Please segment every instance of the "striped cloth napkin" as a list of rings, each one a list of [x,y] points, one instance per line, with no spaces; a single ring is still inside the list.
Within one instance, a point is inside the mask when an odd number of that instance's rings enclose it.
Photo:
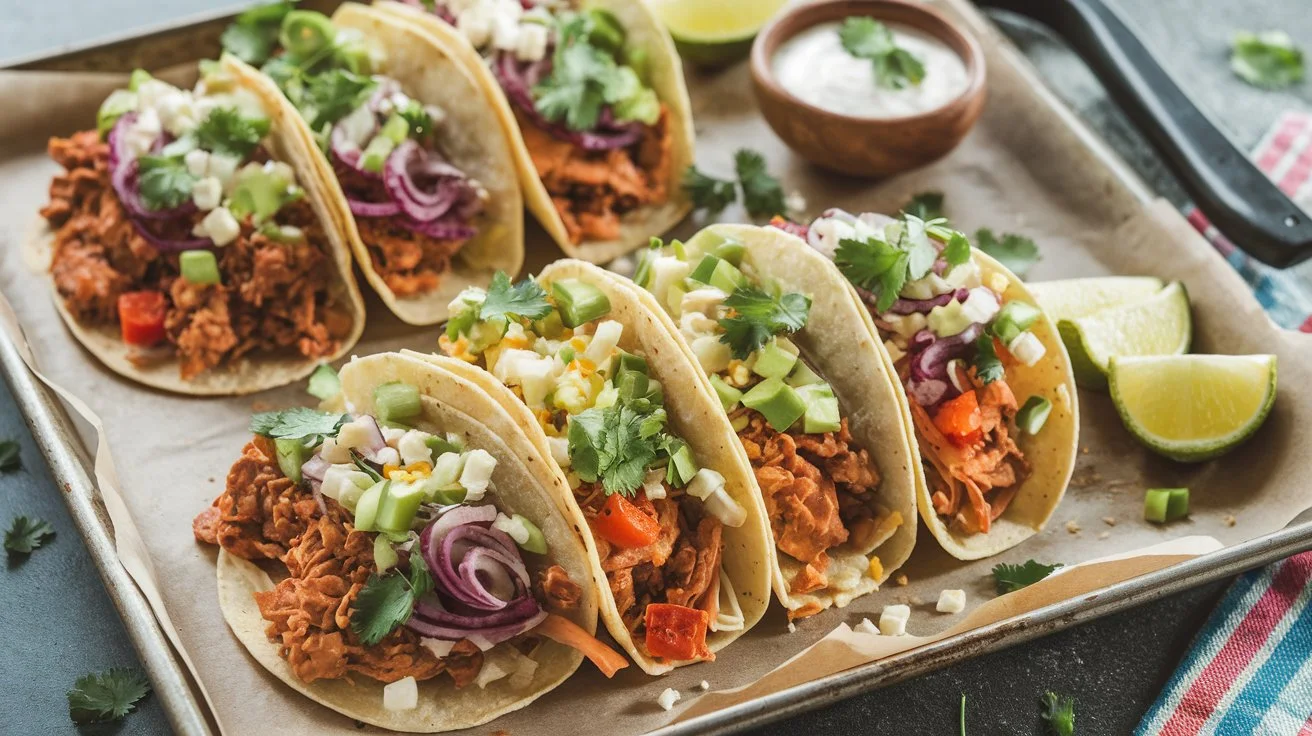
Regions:
[[[1312,551],[1240,576],[1214,611],[1162,693],[1140,722],[1135,736],[1312,736]],[[1219,234],[1202,213],[1191,207],[1184,213],[1243,276],[1273,320],[1285,328],[1312,332],[1312,267],[1307,264],[1281,272],[1254,261]],[[1312,213],[1312,114],[1290,112],[1282,116],[1255,150],[1254,161],[1306,212]]]

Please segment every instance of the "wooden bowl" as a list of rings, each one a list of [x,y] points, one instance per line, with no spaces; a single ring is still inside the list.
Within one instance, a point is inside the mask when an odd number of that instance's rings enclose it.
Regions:
[[[900,0],[828,0],[799,5],[779,16],[760,32],[753,45],[750,64],[755,93],[762,113],[775,133],[798,154],[815,164],[843,174],[862,177],[884,177],[926,165],[941,158],[957,146],[981,114],[986,95],[985,62],[979,42],[931,7]],[[781,44],[801,31],[822,22],[840,21],[851,16],[868,16],[884,22],[904,25],[936,37],[963,58],[968,84],[960,95],[939,108],[918,115],[890,118],[855,117],[836,113],[805,103],[784,89],[773,76],[772,59]]]

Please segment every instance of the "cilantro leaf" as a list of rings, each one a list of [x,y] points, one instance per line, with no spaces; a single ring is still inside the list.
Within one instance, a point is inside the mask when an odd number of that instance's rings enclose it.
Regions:
[[[722,303],[733,311],[717,323],[725,330],[719,341],[729,346],[737,359],[746,359],[774,336],[781,333],[792,333],[806,326],[812,301],[810,297],[797,293],[784,293],[777,298],[754,286],[740,286]]]
[[[969,241],[960,233],[954,230],[941,254],[948,267],[948,273],[954,267],[965,263],[970,260],[971,248]]]
[[[409,560],[410,564],[410,571],[408,579],[411,587],[413,596],[417,600],[433,590],[435,583],[430,571],[420,551],[417,546],[411,549]]]
[[[19,516],[14,518],[5,535],[4,542],[5,549],[12,553],[28,554],[44,545],[49,538],[55,535],[55,530],[49,523],[44,520],[37,518],[30,519],[25,516]]]
[[[1230,66],[1233,72],[1245,82],[1263,89],[1277,89],[1299,83],[1304,77],[1303,52],[1295,46],[1288,34],[1283,31],[1276,30],[1256,34],[1249,32],[1238,32],[1232,40]]]
[[[1043,708],[1042,717],[1047,724],[1049,732],[1058,736],[1073,736],[1075,724],[1074,701],[1072,697],[1059,695],[1050,691],[1045,693],[1042,699]]]
[[[976,353],[973,361],[976,371],[976,377],[985,385],[1001,379],[1005,376],[1004,368],[996,352],[993,335],[986,330],[976,341]]]
[[[1040,581],[1050,575],[1053,571],[1062,566],[1061,563],[1043,564],[1031,559],[1020,565],[1004,563],[993,566],[992,571],[995,581],[995,589],[999,595],[1016,591]]]
[[[869,59],[873,65],[876,82],[879,86],[895,89],[918,85],[924,79],[925,71],[922,61],[905,49],[896,46],[892,30],[872,17],[847,17],[839,31],[840,41],[847,52],[856,58]]]
[[[324,435],[335,436],[340,426],[350,419],[347,415],[322,412],[305,407],[294,407],[290,409],[258,413],[252,416],[249,427],[251,432],[276,439],[299,439]]]
[[[278,34],[284,17],[295,7],[295,2],[279,2],[253,8],[242,13],[235,19],[234,23],[225,29],[220,38],[223,49],[250,64],[259,65],[268,59],[277,45]]]
[[[767,217],[785,212],[785,196],[780,182],[767,172],[764,157],[759,153],[749,149],[740,149],[735,154],[735,170],[742,190],[744,206],[752,217]]]
[[[501,317],[515,318],[520,316],[531,320],[542,319],[552,312],[552,306],[547,300],[547,292],[533,279],[526,279],[512,285],[506,272],[498,271],[493,278],[479,312],[479,320],[489,320]]]
[[[734,181],[714,178],[700,171],[694,166],[689,166],[683,175],[681,186],[693,203],[695,209],[708,211],[712,216],[722,211],[737,199],[737,194]]]
[[[854,286],[877,293],[876,312],[886,312],[896,300],[907,279],[909,256],[907,252],[877,237],[871,237],[864,240],[842,239],[836,251],[834,260],[840,271]]]
[[[938,255],[938,250],[930,240],[926,222],[914,215],[906,214],[903,218],[903,229],[900,244],[908,250],[908,280],[917,280],[929,273]]]
[[[0,440],[0,472],[11,472],[22,468],[20,452],[20,446],[18,442],[13,440]]]
[[[236,108],[224,107],[215,109],[194,128],[193,134],[199,147],[211,152],[228,154],[243,159],[250,155],[269,132],[271,124],[267,118],[243,117]]]
[[[549,122],[563,122],[571,130],[584,131],[596,128],[604,105],[620,102],[632,89],[632,80],[626,79],[612,55],[592,45],[589,40],[590,21],[587,16],[573,13],[562,13],[558,28],[558,43],[552,59],[551,74],[533,87],[534,106]]]
[[[944,217],[944,193],[937,191],[926,191],[915,194],[900,210],[905,214],[915,216],[925,221],[935,220]]]
[[[152,210],[166,210],[180,206],[190,199],[193,186],[197,180],[188,170],[181,157],[151,156],[142,156],[138,158],[139,173],[138,178],[140,195],[146,207]]]
[[[333,69],[310,77],[302,92],[293,99],[313,130],[320,130],[323,126],[333,124],[363,104],[375,89],[376,83],[371,77],[356,74],[344,69]]]
[[[396,111],[409,125],[410,135],[415,138],[422,138],[430,133],[433,129],[433,120],[427,109],[417,101],[411,100],[408,104]]]
[[[657,459],[658,438],[651,435],[644,436],[644,429],[649,430],[648,417],[621,403],[603,409],[594,407],[572,418],[568,429],[568,442],[571,465],[580,478],[587,482],[594,482],[600,479],[606,494],[619,493],[630,496],[641,484],[648,466]]]
[[[1023,277],[1040,258],[1038,247],[1032,239],[1020,235],[1007,233],[999,239],[989,228],[981,228],[975,233],[976,247],[983,252],[993,257],[1018,276]]]
[[[415,599],[412,593],[412,588],[407,577],[397,572],[385,575],[371,574],[354,601],[350,616],[350,626],[365,646],[375,645],[408,619],[412,613]]]
[[[918,86],[923,80],[926,72],[921,60],[903,48],[896,48],[887,54],[877,57],[873,61],[876,80],[880,86],[893,89],[903,89],[909,86]]]
[[[74,688],[66,692],[71,720],[78,724],[85,724],[122,719],[132,711],[136,703],[150,691],[150,682],[134,668],[113,668],[100,673],[84,675],[75,682]]]

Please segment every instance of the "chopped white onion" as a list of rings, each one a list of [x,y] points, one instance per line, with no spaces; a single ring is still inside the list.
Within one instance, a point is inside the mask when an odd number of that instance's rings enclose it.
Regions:
[[[910,614],[910,606],[903,604],[885,605],[880,615],[879,626],[880,634],[891,636],[900,636],[906,634],[906,627]]]
[[[670,711],[675,703],[681,699],[680,693],[672,688],[666,688],[657,698],[658,705],[665,711]]]
[[[965,591],[961,589],[946,589],[941,592],[936,605],[936,611],[943,613],[948,613],[953,614],[962,612],[965,609],[966,597]]]
[[[1038,363],[1046,355],[1046,348],[1032,332],[1026,331],[1017,336],[1007,347],[1009,352],[1025,365],[1031,367]]]
[[[465,454],[464,466],[460,476],[459,483],[466,491],[465,502],[469,502],[481,500],[487,488],[496,465],[496,459],[487,451],[480,449],[475,449]]]
[[[408,465],[421,462],[431,464],[433,460],[432,449],[428,446],[427,441],[432,435],[426,432],[415,430],[410,430],[405,432],[397,442],[396,446],[401,456],[403,464]]]
[[[385,709],[389,711],[400,711],[411,710],[417,707],[418,697],[417,681],[412,675],[383,686],[383,704]]]

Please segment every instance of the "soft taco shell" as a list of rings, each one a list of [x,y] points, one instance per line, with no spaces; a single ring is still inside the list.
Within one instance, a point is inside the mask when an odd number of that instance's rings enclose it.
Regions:
[[[517,273],[524,261],[523,200],[517,178],[514,143],[501,130],[496,114],[489,106],[475,103],[485,94],[462,63],[426,34],[394,17],[356,3],[345,3],[331,17],[337,28],[358,30],[372,47],[383,50],[375,73],[397,80],[407,95],[423,103],[438,105],[447,115],[438,132],[440,150],[448,160],[485,188],[489,195],[483,211],[472,221],[479,232],[457,252],[435,291],[411,297],[398,297],[373,267],[372,260],[331,164],[318,148],[311,130],[294,107],[268,77],[246,66],[247,83],[261,94],[270,108],[279,110],[280,125],[297,132],[308,144],[296,167],[319,180],[330,210],[365,277],[391,311],[408,324],[430,325],[446,319],[448,303],[468,285],[486,285],[497,270]]]
[[[692,203],[679,185],[683,172],[693,163],[695,138],[690,102],[680,59],[670,37],[646,3],[638,0],[579,0],[578,9],[596,8],[612,12],[626,31],[628,45],[645,50],[648,56],[649,84],[669,110],[672,139],[672,157],[667,188],[669,200],[661,206],[641,208],[622,217],[620,238],[609,241],[586,241],[577,245],[570,242],[564,224],[534,166],[510,104],[492,72],[475,48],[454,28],[436,16],[418,7],[391,0],[380,0],[373,7],[400,18],[430,34],[478,80],[487,104],[513,142],[516,162],[527,206],[566,255],[594,263],[606,263],[647,243],[652,235],[666,232],[691,212]]]
[[[676,339],[658,321],[658,316],[640,300],[634,290],[596,266],[581,261],[561,260],[547,267],[537,279],[545,286],[558,279],[579,279],[600,288],[610,301],[611,311],[606,317],[624,325],[620,348],[645,354],[652,376],[666,388],[665,405],[671,429],[689,443],[698,462],[724,475],[728,493],[747,510],[747,521],[739,528],[723,528],[724,568],[733,584],[744,618],[743,630],[710,632],[707,643],[712,652],[722,649],[756,623],[768,607],[771,586],[770,529],[749,468],[739,461],[742,449],[719,404],[696,363],[689,360]],[[553,461],[547,440],[531,410],[493,376],[482,369],[454,359],[431,355],[423,357],[479,386],[504,409],[505,432],[523,431],[555,471],[554,491],[562,507],[583,518],[563,472]],[[678,665],[658,662],[641,652],[621,619],[590,533],[584,539],[600,595],[602,618],[612,636],[648,674],[663,674]]]
[[[205,371],[189,380],[181,378],[177,358],[138,365],[131,360],[132,349],[122,341],[118,327],[97,327],[80,324],[64,306],[48,268],[53,256],[54,232],[43,222],[29,247],[49,279],[57,310],[76,339],[111,370],[127,378],[157,389],[192,395],[239,395],[253,393],[294,382],[309,375],[320,362],[331,362],[349,353],[363,332],[365,316],[363,300],[351,272],[351,258],[345,237],[335,217],[331,196],[304,163],[314,151],[295,127],[285,124],[278,108],[269,104],[259,89],[248,79],[259,74],[237,59],[225,56],[221,62],[242,87],[253,93],[263,102],[271,122],[270,134],[265,139],[271,158],[290,164],[296,171],[298,182],[324,227],[334,279],[330,287],[335,300],[350,312],[353,327],[336,352],[318,359],[310,359],[289,355],[244,357]]]
[[[991,556],[1016,546],[1042,529],[1058,506],[1070,481],[1077,454],[1079,422],[1077,392],[1069,357],[1053,322],[1045,312],[1030,329],[1044,346],[1046,355],[1033,367],[1017,365],[1008,371],[1007,382],[1020,401],[1036,394],[1053,403],[1051,412],[1039,435],[1023,434],[1016,438],[1017,444],[1032,468],[1031,474],[1021,485],[1012,501],[986,534],[963,535],[951,530],[934,510],[931,501],[932,491],[924,473],[934,471],[917,462],[917,504],[925,524],[942,547],[955,558],[973,560]],[[1002,295],[1003,301],[1018,300],[1038,304],[1019,278],[1000,263],[977,249],[971,250],[986,282],[994,274],[1005,276],[1008,286]],[[879,334],[868,311],[862,306],[861,310],[873,334]],[[908,429],[919,451],[919,439],[912,424],[908,423]],[[899,391],[900,400],[910,409],[905,392]],[[860,306],[860,297],[853,293]]]
[[[524,450],[523,434],[512,428],[486,423],[483,418],[498,411],[491,399],[471,385],[420,360],[396,354],[381,354],[351,361],[341,371],[342,389],[348,405],[358,412],[372,413],[374,387],[396,380],[418,387],[423,398],[423,414],[416,428],[460,434],[467,447],[487,449],[498,461],[493,478],[495,489],[489,496],[500,510],[522,514],[540,527],[550,547],[547,556],[526,556],[529,566],[559,564],[583,590],[578,608],[562,614],[591,633],[596,631],[597,610],[592,571],[577,530],[582,521],[562,513],[540,479],[548,473],[541,458]],[[389,711],[383,708],[383,683],[363,677],[305,684],[294,675],[286,660],[279,655],[280,645],[265,635],[268,623],[261,616],[252,594],[273,588],[274,582],[260,567],[221,550],[218,561],[219,602],[226,622],[254,658],[280,680],[313,700],[355,720],[398,731],[428,733],[473,727],[525,706],[563,682],[579,665],[583,657],[579,651],[545,638],[532,657],[539,664],[529,688],[512,690],[505,678],[482,688],[473,685],[458,689],[447,676],[419,682],[419,706],[411,711]]]
[[[790,594],[788,582],[804,567],[797,560],[777,550],[771,538],[775,595],[789,609],[843,607],[859,596],[873,591],[909,558],[915,542],[916,469],[919,460],[908,439],[911,418],[896,386],[896,378],[883,346],[866,327],[861,315],[866,313],[854,292],[830,261],[795,237],[775,229],[746,225],[716,224],[707,229],[744,244],[743,269],[760,284],[809,295],[813,301],[807,327],[788,337],[800,348],[803,358],[833,387],[856,444],[868,451],[880,474],[876,505],[883,511],[881,532],[860,544],[849,542],[830,550],[829,587],[804,594]],[[658,313],[664,329],[674,337],[696,366],[696,358],[674,322],[651,294],[619,276],[610,275],[633,289],[650,309]],[[734,433],[734,458],[752,480],[753,492],[761,495],[748,459]],[[878,556],[882,570],[878,578],[870,574],[870,556]],[[705,390],[715,394],[707,376],[698,371]]]

